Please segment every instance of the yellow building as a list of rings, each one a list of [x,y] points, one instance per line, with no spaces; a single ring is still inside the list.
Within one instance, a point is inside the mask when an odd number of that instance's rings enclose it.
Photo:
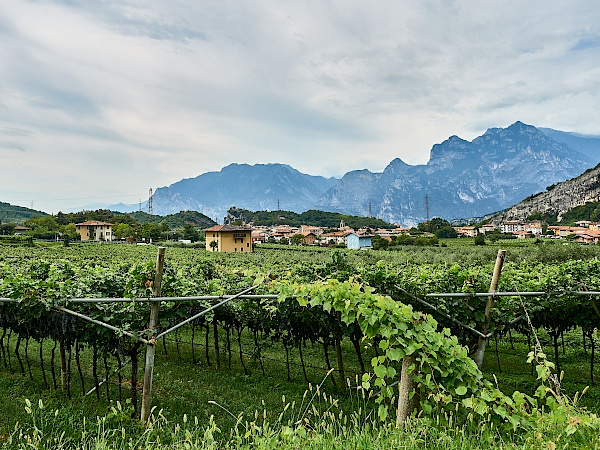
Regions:
[[[104,222],[96,221],[88,221],[76,224],[76,230],[80,235],[82,241],[113,241],[113,235],[112,230],[113,224]]]
[[[206,250],[210,251],[227,252],[252,252],[252,245],[251,228],[242,226],[218,225],[204,230],[206,234]]]

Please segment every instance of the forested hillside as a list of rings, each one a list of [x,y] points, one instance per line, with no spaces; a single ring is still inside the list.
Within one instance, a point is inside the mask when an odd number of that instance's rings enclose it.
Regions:
[[[227,219],[231,221],[243,221],[247,223],[252,222],[257,226],[270,226],[279,224],[283,224],[298,227],[302,225],[320,226],[331,228],[337,228],[343,220],[345,225],[355,229],[367,227],[372,228],[393,228],[393,225],[380,219],[369,217],[354,216],[337,213],[314,210],[307,211],[300,214],[290,211],[258,211],[254,212],[234,207],[229,209]]]
[[[0,223],[14,223],[19,225],[23,225],[24,221],[36,216],[46,216],[46,213],[28,208],[13,205],[4,202],[0,202]]]

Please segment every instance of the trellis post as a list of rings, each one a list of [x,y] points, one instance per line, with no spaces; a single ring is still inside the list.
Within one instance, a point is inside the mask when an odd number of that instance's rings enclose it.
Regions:
[[[141,412],[140,420],[146,424],[149,418],[151,409],[150,407],[151,399],[152,381],[156,347],[155,332],[158,322],[158,317],[160,305],[160,301],[151,301],[150,318],[149,316],[148,333],[149,337],[146,352],[144,379],[142,399]],[[153,287],[153,297],[160,297],[161,293],[161,285],[164,265],[165,251],[165,247],[159,247],[157,257],[156,264],[155,277]]]
[[[61,387],[63,392],[67,392],[68,388],[67,383],[67,369],[65,349],[64,339],[61,337],[59,345],[60,359],[61,381]]]
[[[397,405],[397,412],[396,427],[398,428],[403,425],[415,409],[417,405],[418,396],[415,391],[411,399],[411,394],[416,389],[416,384],[413,377],[413,373],[416,363],[416,356],[414,353],[411,355],[406,355],[402,361],[401,376],[399,384],[398,400]]]
[[[489,291],[492,295],[489,296],[486,304],[485,313],[485,317],[482,334],[487,335],[491,321],[491,311],[494,305],[494,294],[497,290],[500,277],[505,257],[506,250],[498,250],[498,252],[491,283]],[[476,363],[478,368],[481,369],[483,361],[487,340],[485,337],[479,337],[478,342],[478,347],[474,356],[474,360]]]

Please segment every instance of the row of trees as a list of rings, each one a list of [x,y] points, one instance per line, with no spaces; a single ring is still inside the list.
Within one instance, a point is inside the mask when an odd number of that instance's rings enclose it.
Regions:
[[[336,229],[342,221],[348,226],[356,229],[368,227],[371,228],[393,228],[393,225],[377,218],[360,216],[352,216],[339,213],[316,210],[309,210],[299,214],[292,211],[258,211],[254,212],[239,208],[233,207],[228,210],[228,216],[232,222],[239,220],[247,223],[252,221],[255,225],[268,226],[272,226],[282,224],[298,227],[308,224],[314,226],[321,226]]]
[[[113,224],[113,234],[116,239],[153,240],[153,241],[187,239],[195,242],[202,239],[202,234],[193,223],[184,223],[171,227],[167,221],[148,221],[141,223],[131,216],[126,214],[116,214],[103,210],[70,214],[62,214],[34,217],[25,221],[24,226],[29,229],[22,233],[37,239],[60,239],[68,241],[78,240],[80,236],[76,228],[76,223],[94,220],[108,222]],[[17,225],[13,223],[0,224],[0,235],[11,235],[15,233]]]

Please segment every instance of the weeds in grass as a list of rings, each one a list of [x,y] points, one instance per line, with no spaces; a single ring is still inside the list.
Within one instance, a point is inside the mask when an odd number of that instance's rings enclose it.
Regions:
[[[370,411],[367,404],[372,394],[358,383],[354,389],[349,390],[355,409],[348,414],[339,407],[339,401],[322,389],[326,377],[317,385],[310,385],[299,402],[282,396],[282,408],[276,415],[268,411],[264,403],[248,418],[242,413],[236,414],[214,401],[209,402],[234,418],[236,423],[228,433],[223,433],[212,414],[205,424],[196,417],[190,419],[186,414],[179,423],[172,423],[164,416],[162,410],[153,409],[146,427],[136,421],[131,421],[129,407],[116,403],[106,415],[91,422],[84,418],[79,438],[68,437],[63,428],[53,423],[60,411],[48,411],[41,400],[37,405],[25,400],[25,410],[28,416],[28,423],[17,424],[1,448],[30,449],[79,449],[83,450],[126,449],[182,449],[253,448],[285,450],[289,449],[344,448],[386,449],[393,448],[416,449],[462,449],[470,447],[484,449],[515,449],[600,448],[600,420],[597,416],[577,407],[578,395],[571,401],[562,396],[560,402],[548,403],[543,411],[532,411],[531,418],[534,425],[530,430],[519,430],[515,433],[502,433],[489,418],[478,418],[471,414],[464,420],[458,422],[453,410],[436,417],[412,417],[403,428],[397,429],[393,423],[382,423]]]

